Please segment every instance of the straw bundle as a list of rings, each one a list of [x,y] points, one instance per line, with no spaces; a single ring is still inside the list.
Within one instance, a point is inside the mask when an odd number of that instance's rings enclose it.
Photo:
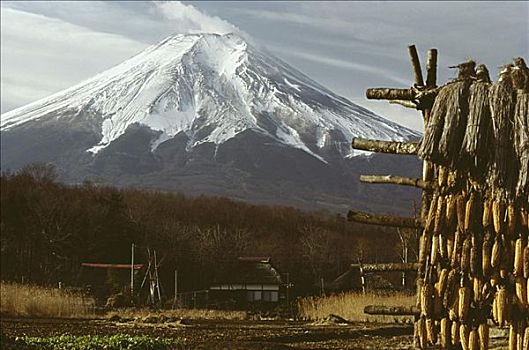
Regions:
[[[485,65],[479,65],[477,68],[477,81],[470,86],[470,95],[468,121],[461,151],[461,160],[462,164],[467,165],[474,178],[481,178],[485,176],[490,154],[490,140],[492,132],[491,117],[489,99],[489,91],[491,84],[489,73]]]
[[[447,110],[447,104],[445,103],[448,99],[451,93],[450,89],[445,86],[439,90],[439,92],[434,101],[429,119],[425,128],[425,133],[419,148],[418,154],[421,159],[438,162],[443,158],[437,153],[437,147],[443,131]]]
[[[513,115],[515,104],[511,74],[511,66],[509,65],[504,67],[500,74],[498,82],[492,86],[490,94],[490,102],[493,119],[493,130],[494,152],[492,162],[492,170],[491,174],[493,189],[498,196],[512,198],[513,177],[512,175],[516,167],[514,148],[512,143],[513,137]]]
[[[447,109],[443,131],[438,145],[439,153],[447,166],[454,167],[458,160],[461,147],[465,133],[468,115],[469,105],[468,106],[469,89],[471,82],[468,78],[454,83],[444,87],[449,91],[445,103]]]
[[[514,66],[511,74],[514,88],[517,89],[515,110],[514,113],[514,125],[515,149],[519,162],[519,172],[518,181],[516,187],[516,195],[520,200],[526,199],[529,194],[529,70],[521,57],[514,60]]]

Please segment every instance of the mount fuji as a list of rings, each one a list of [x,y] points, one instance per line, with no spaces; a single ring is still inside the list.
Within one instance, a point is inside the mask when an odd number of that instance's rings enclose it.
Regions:
[[[69,183],[78,183],[87,179],[103,183],[178,191],[193,195],[220,195],[254,202],[292,205],[312,209],[323,208],[338,211],[351,208],[401,212],[410,208],[410,201],[418,196],[412,189],[390,188],[396,200],[389,202],[386,197],[389,188],[358,185],[357,174],[388,173],[416,176],[420,170],[417,158],[376,155],[351,150],[350,143],[353,137],[403,141],[419,139],[419,134],[379,116],[330,91],[291,66],[235,34],[187,34],[171,36],[118,65],[66,90],[3,114],[0,123],[1,136],[2,170],[17,169],[31,162],[50,162],[56,165],[62,180]]]

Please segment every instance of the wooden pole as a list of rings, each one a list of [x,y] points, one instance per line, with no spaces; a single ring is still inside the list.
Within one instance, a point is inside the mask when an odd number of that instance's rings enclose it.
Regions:
[[[177,305],[177,301],[178,287],[178,272],[176,269],[174,272],[174,296],[173,309],[175,309]]]
[[[161,298],[160,287],[158,271],[158,266],[157,259],[156,250],[154,250],[154,261],[155,271],[156,289],[158,298],[158,302],[161,303]]]
[[[380,184],[393,184],[409,186],[416,187],[423,189],[431,190],[434,186],[433,187],[433,182],[425,182],[424,180],[416,178],[412,178],[390,175],[360,175],[360,181],[365,183]]]
[[[352,148],[355,149],[368,151],[372,152],[387,153],[395,154],[414,155],[418,154],[418,143],[406,142],[388,141],[374,140],[355,137],[352,141]]]
[[[415,45],[410,45],[408,47],[411,63],[413,70],[415,78],[415,84],[418,86],[424,86],[424,82],[420,63],[419,59]]]
[[[419,228],[422,226],[421,221],[414,218],[393,216],[379,215],[373,215],[368,213],[362,212],[357,212],[350,210],[347,215],[348,220],[360,223],[385,226],[398,227]]]
[[[364,270],[362,265],[359,261],[358,267],[359,266],[360,275],[362,288],[362,291],[365,296],[366,293],[366,283],[364,274]]]
[[[427,75],[426,86],[429,88],[435,88],[436,86],[437,70],[437,60],[438,50],[434,48],[428,50],[427,55]]]
[[[134,296],[134,243],[132,243],[131,250],[131,266],[130,285],[131,297],[133,300]]]

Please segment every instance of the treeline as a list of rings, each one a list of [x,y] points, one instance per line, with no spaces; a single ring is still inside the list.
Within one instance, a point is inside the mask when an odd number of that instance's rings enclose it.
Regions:
[[[224,198],[210,197],[187,197],[180,194],[101,186],[88,182],[74,186],[58,183],[53,167],[45,165],[31,165],[15,173],[2,173],[1,178],[1,279],[6,280],[23,280],[43,284],[54,284],[60,281],[68,285],[81,285],[81,262],[130,263],[131,243],[137,245],[136,262],[145,263],[146,247],[156,249],[159,261],[162,283],[168,293],[172,293],[172,276],[175,269],[179,270],[179,291],[203,289],[240,256],[270,256],[275,266],[282,272],[288,272],[298,294],[309,293],[316,289],[321,278],[329,282],[346,270],[351,262],[399,261],[401,252],[401,240],[395,230],[349,223],[343,216],[326,213],[307,213],[294,208],[253,205]]]

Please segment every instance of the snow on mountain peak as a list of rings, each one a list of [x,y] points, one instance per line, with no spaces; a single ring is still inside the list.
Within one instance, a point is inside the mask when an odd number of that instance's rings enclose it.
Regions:
[[[280,142],[303,150],[325,162],[319,150],[334,143],[344,156],[351,156],[349,141],[356,136],[383,139],[404,140],[418,135],[414,132],[387,120],[333,93],[279,59],[254,47],[238,35],[199,34],[173,35],[150,47],[128,60],[73,87],[2,115],[0,127],[2,131],[17,127],[30,121],[74,114],[76,118],[87,118],[101,133],[100,142],[86,151],[96,154],[126,132],[131,124],[143,125],[160,133],[150,146],[153,150],[182,131],[188,136],[190,148],[205,142],[220,144],[248,129],[268,135]]]

